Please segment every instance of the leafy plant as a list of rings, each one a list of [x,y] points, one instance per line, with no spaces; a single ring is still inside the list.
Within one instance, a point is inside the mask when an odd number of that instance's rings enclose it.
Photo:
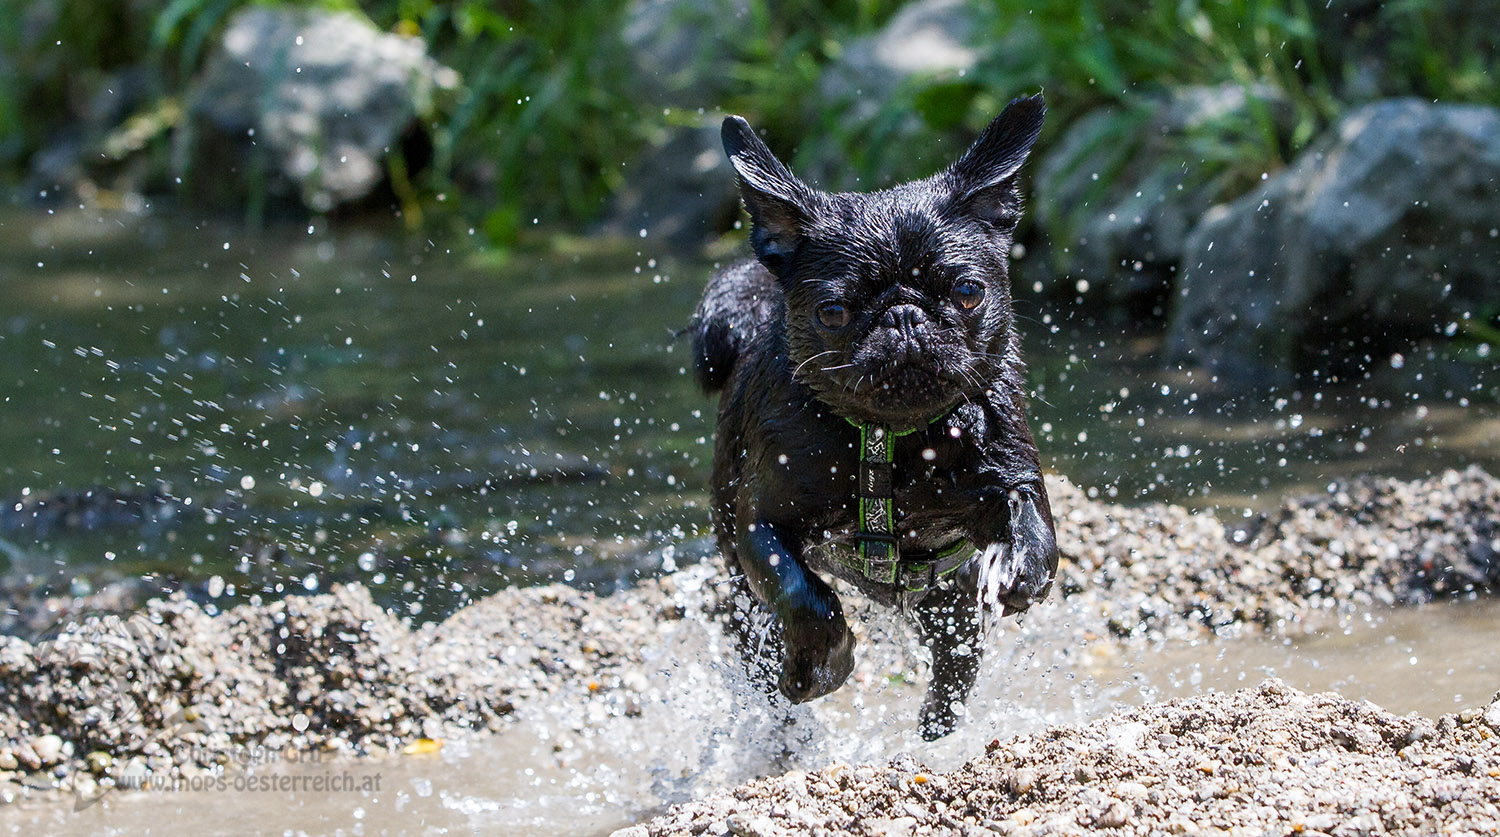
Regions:
[[[1350,106],[1378,96],[1413,95],[1448,101],[1500,103],[1493,69],[1500,42],[1482,0],[1391,0],[1382,4],[1315,3],[1310,0],[1178,0],[1174,2],[973,0],[980,62],[970,74],[910,78],[854,126],[820,95],[820,81],[851,40],[875,31],[907,4],[898,0],[741,0],[730,38],[690,71],[717,83],[713,106],[746,114],[780,147],[799,147],[799,161],[821,154],[841,160],[851,178],[866,185],[929,171],[937,141],[962,142],[1016,93],[1045,89],[1053,115],[1049,136],[1087,112],[1109,104],[1130,115],[1163,90],[1185,85],[1232,85],[1272,91],[1291,117],[1251,102],[1251,119],[1208,121],[1183,132],[1181,150],[1229,194],[1284,163]],[[409,212],[440,208],[504,241],[535,220],[576,226],[596,216],[622,181],[622,168],[651,138],[699,118],[696,113],[665,109],[640,94],[635,57],[621,35],[630,5],[616,0],[315,0],[317,6],[362,14],[379,28],[424,39],[432,57],[461,74],[464,86],[455,100],[433,110],[421,128],[431,144],[431,158],[391,161],[391,183]],[[183,94],[233,13],[256,0],[33,0],[0,19],[0,168],[14,179],[34,154],[91,117],[88,100],[121,72],[144,78],[141,100],[90,129],[97,144],[113,132],[116,151],[159,154],[170,136]]]

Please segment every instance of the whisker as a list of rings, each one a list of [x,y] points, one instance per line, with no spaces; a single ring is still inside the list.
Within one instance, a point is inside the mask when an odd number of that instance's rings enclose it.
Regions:
[[[811,356],[798,365],[792,375],[794,380],[804,367],[809,363],[823,356],[836,353],[836,350],[826,350]]]

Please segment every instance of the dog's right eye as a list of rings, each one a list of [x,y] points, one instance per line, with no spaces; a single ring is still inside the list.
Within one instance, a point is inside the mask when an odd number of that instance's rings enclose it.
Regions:
[[[985,291],[983,286],[971,280],[962,280],[954,288],[951,295],[952,299],[962,308],[967,311],[975,309],[983,299]]]
[[[817,317],[820,324],[827,329],[841,329],[850,322],[850,313],[846,306],[837,302],[829,302],[821,305],[817,310]]]

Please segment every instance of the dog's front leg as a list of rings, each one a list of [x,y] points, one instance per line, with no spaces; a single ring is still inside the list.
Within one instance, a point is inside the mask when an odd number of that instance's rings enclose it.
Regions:
[[[987,612],[1000,609],[1002,616],[1024,611],[1047,595],[1057,571],[1059,556],[1050,505],[1042,479],[1038,474],[1034,479],[1018,481],[1008,486],[998,486],[988,493],[981,505],[985,519],[982,529],[990,534],[977,540],[982,547],[979,559],[978,597],[981,608]]]
[[[977,591],[978,563],[972,560],[951,577],[932,589],[912,607],[909,614],[923,642],[932,652],[932,672],[920,716],[919,730],[924,740],[934,740],[952,732],[959,717],[958,705],[967,699],[976,679],[981,659],[981,635]]]
[[[777,616],[783,627],[784,652],[778,685],[782,693],[794,703],[801,703],[830,693],[841,685],[852,671],[854,639],[845,621],[839,601],[831,588],[806,566],[801,556],[800,544],[785,535],[774,525],[762,519],[746,527],[739,535],[739,559],[747,580],[756,597]]]

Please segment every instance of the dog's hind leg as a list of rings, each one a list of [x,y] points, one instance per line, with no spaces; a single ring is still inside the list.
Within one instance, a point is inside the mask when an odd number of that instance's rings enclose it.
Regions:
[[[960,711],[958,707],[968,698],[977,676],[981,660],[982,634],[977,593],[977,562],[971,561],[951,576],[936,585],[908,611],[922,642],[931,650],[932,672],[920,715],[919,730],[924,740],[931,741],[951,733],[957,724]]]

